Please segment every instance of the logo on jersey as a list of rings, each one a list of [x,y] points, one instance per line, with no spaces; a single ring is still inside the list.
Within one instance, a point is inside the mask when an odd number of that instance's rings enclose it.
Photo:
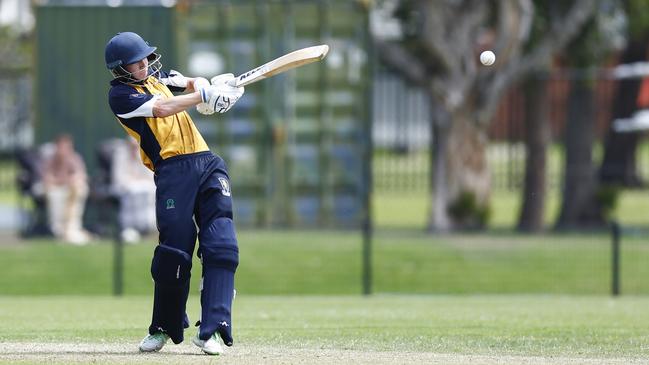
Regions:
[[[139,93],[135,94],[131,94],[129,95],[129,99],[133,100],[134,99],[146,99],[148,97],[147,94],[142,94]]]
[[[229,183],[227,179],[220,177],[218,179],[221,185],[222,189],[221,191],[224,196],[231,196],[231,192]]]
[[[174,199],[167,199],[166,202],[166,208],[167,210],[171,209],[175,209],[175,203]]]

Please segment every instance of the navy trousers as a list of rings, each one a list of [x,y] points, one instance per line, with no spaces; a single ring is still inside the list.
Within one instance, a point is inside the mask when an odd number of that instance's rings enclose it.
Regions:
[[[152,321],[148,332],[152,334],[161,330],[167,333],[175,343],[183,342],[183,330],[189,326],[185,312],[189,289],[189,271],[197,237],[199,244],[197,252],[202,262],[200,339],[205,340],[217,332],[227,345],[232,345],[231,322],[231,310],[234,286],[234,274],[238,265],[238,247],[233,220],[230,181],[224,161],[209,151],[167,158],[156,166],[154,179],[156,184],[156,214],[159,233],[159,243],[163,249],[155,251],[151,270],[155,283],[154,303]]]

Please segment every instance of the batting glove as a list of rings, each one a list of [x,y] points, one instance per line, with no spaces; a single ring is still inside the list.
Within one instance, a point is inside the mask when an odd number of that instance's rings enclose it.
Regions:
[[[229,82],[235,79],[234,74],[224,74],[213,77],[211,86],[201,89],[201,95],[203,102],[207,104],[209,110],[221,113],[224,113],[231,109],[244,93],[244,87],[234,87],[229,85]]]
[[[187,78],[177,71],[172,69],[165,77],[161,77],[160,80],[164,85],[177,87],[186,88],[188,83]]]
[[[194,79],[194,90],[199,91],[204,88],[206,88],[210,86],[210,84],[208,80],[204,78],[200,77],[198,77]],[[210,109],[207,103],[203,102],[201,102],[196,106],[196,110],[200,113],[206,115],[210,115],[214,113],[214,109],[210,110]]]

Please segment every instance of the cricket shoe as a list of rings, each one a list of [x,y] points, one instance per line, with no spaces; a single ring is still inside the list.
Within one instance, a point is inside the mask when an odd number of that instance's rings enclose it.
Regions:
[[[201,340],[197,335],[192,338],[192,342],[198,347],[205,353],[211,355],[219,355],[223,353],[223,349],[220,343],[220,339],[214,334],[207,340]]]
[[[155,334],[149,335],[144,338],[141,342],[138,349],[142,352],[156,352],[162,349],[165,344],[170,337],[166,334],[162,332],[156,332]]]

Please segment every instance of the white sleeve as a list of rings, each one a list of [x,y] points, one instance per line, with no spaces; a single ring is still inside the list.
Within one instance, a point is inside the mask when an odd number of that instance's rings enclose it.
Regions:
[[[119,118],[126,119],[137,117],[153,117],[153,107],[157,99],[161,99],[159,95],[152,95],[151,99],[141,105],[136,109],[128,113],[122,114],[116,114]]]
[[[163,74],[159,79],[161,83],[167,86],[182,88],[186,88],[188,85],[188,81],[186,77],[185,77],[179,72],[175,70],[170,70],[169,74]]]

